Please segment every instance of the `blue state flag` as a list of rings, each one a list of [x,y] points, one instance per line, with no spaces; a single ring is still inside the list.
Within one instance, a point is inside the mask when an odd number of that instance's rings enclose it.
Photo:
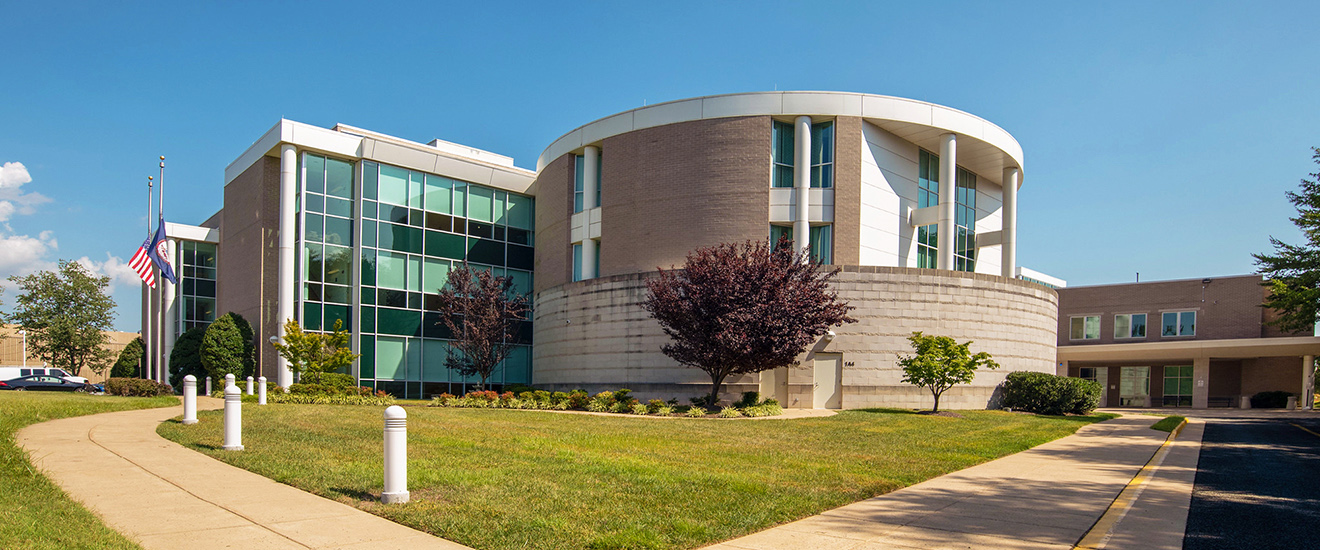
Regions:
[[[151,242],[148,254],[150,258],[160,271],[163,277],[173,284],[178,284],[178,280],[169,258],[168,242],[166,237],[164,221],[162,217],[157,231]]]

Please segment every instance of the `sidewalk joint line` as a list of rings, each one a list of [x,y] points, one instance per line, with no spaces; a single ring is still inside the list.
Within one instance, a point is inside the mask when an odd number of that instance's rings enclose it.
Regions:
[[[1155,475],[1170,450],[1170,446],[1188,423],[1185,418],[1169,435],[1148,461],[1128,483],[1089,531],[1073,546],[1073,550],[1098,550],[1106,546],[1114,530],[1123,519],[1144,490],[1146,481]]]
[[[115,455],[150,475],[175,487],[187,494],[202,501],[222,509],[288,541],[304,548],[311,550],[313,547],[272,529],[266,525],[238,512],[218,503],[211,501],[196,494],[171,480],[165,478],[117,452],[102,444],[94,436],[94,432],[102,424],[94,424],[87,432],[88,441]],[[185,450],[191,450],[184,447]],[[169,442],[177,445],[177,443]]]

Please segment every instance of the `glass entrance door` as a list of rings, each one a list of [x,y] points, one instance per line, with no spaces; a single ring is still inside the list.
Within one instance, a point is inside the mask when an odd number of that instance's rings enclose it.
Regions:
[[[1103,408],[1108,406],[1108,375],[1109,367],[1084,367],[1080,369],[1080,377],[1089,380],[1097,382],[1101,387],[1100,399],[1098,406]]]
[[[1149,367],[1120,367],[1120,401],[1119,406],[1126,407],[1149,407]]]

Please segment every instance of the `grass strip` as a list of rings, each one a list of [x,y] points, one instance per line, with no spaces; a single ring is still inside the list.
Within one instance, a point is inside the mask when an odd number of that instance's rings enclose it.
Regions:
[[[647,419],[488,409],[409,408],[409,481],[412,501],[404,505],[381,506],[382,408],[323,405],[272,405],[244,409],[244,452],[220,452],[222,436],[219,411],[200,413],[201,423],[189,426],[167,421],[157,431],[165,437],[239,467],[477,549],[616,549],[691,548],[765,529],[1019,451],[1070,434],[1082,426],[1111,416],[1049,417],[991,411],[960,411],[964,419],[919,415],[907,410],[849,410],[832,417],[757,422],[686,419],[658,422]]]
[[[41,392],[0,392],[0,451],[0,508],[3,512],[3,519],[0,523],[0,549],[64,549],[77,548],[134,549],[140,546],[105,526],[95,515],[66,495],[59,487],[39,473],[29,460],[27,453],[16,445],[15,432],[28,425],[55,419],[108,412],[177,405],[176,397],[136,398]]]
[[[1181,416],[1166,416],[1151,426],[1151,429],[1166,432],[1171,432],[1178,426],[1185,421],[1185,417]]]

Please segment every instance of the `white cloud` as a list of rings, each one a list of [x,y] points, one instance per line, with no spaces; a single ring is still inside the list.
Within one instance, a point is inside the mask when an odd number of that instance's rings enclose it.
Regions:
[[[21,162],[6,162],[0,168],[0,223],[8,221],[15,212],[25,215],[34,214],[36,206],[51,201],[51,199],[37,192],[24,193],[21,189],[23,185],[32,181],[31,175]]]
[[[6,235],[0,234],[0,276],[7,277],[11,275],[26,275],[39,271],[56,267],[56,263],[46,258],[49,253],[58,249],[58,243],[52,231],[43,231],[36,237],[25,235]]]
[[[121,285],[129,287],[140,287],[142,283],[136,272],[131,269],[124,260],[107,252],[105,261],[99,262],[91,260],[87,256],[74,260],[96,275],[109,277],[111,287]]]

